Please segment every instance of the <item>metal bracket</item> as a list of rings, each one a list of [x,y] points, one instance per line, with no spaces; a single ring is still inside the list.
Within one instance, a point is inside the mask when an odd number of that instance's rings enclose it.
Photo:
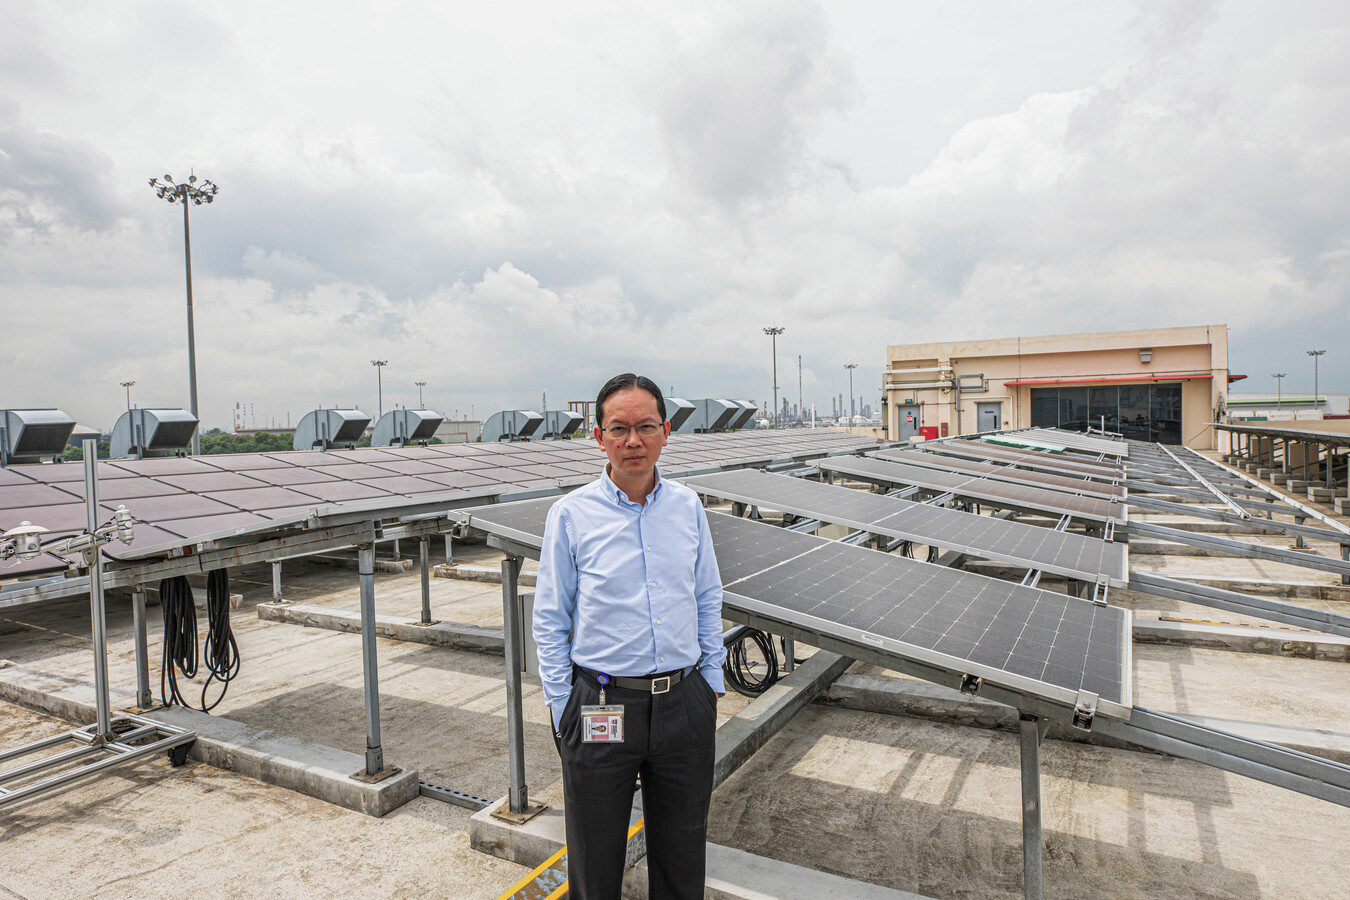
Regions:
[[[386,767],[373,774],[368,774],[364,769],[352,774],[350,777],[355,780],[368,784],[373,784],[378,783],[386,779],[403,771],[401,767]]]
[[[1073,713],[1072,726],[1078,729],[1090,732],[1097,709],[1098,701],[1098,694],[1088,691],[1080,691],[1077,696]]]
[[[1109,583],[1106,576],[1099,574],[1096,581],[1092,595],[1092,601],[1095,605],[1102,606],[1107,606],[1107,593],[1109,589]]]
[[[518,813],[511,811],[508,804],[504,804],[490,813],[492,817],[516,826],[525,824],[550,808],[547,804],[527,804],[524,810]]]
[[[983,682],[983,678],[964,673],[961,678],[960,692],[973,697],[977,696],[979,690]]]

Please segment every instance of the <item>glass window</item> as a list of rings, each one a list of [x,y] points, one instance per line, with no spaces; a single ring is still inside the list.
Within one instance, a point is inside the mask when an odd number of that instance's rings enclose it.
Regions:
[[[1119,390],[1116,386],[1090,387],[1089,393],[1088,426],[1101,429],[1104,423],[1107,430],[1116,430],[1119,417]]]
[[[1032,388],[1031,393],[1031,427],[1056,427],[1058,423],[1058,388]]]
[[[1071,388],[1061,388],[1059,392],[1059,406],[1060,412],[1059,427],[1070,430],[1082,431],[1086,430],[1089,416],[1089,389],[1085,387],[1075,387]]]
[[[1120,391],[1120,430],[1125,438],[1144,441],[1151,441],[1150,418],[1150,388],[1147,384],[1135,386],[1121,386]]]
[[[1182,415],[1181,386],[1178,382],[1173,384],[1158,384],[1151,386],[1150,411],[1152,439],[1160,444],[1182,444],[1181,423]]]

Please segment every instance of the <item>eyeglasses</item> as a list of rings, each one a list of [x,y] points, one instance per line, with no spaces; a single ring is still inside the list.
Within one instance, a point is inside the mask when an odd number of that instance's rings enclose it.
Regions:
[[[646,422],[633,426],[617,424],[601,428],[602,432],[609,438],[615,440],[622,440],[627,438],[631,432],[635,431],[642,438],[652,438],[662,431],[663,423]]]

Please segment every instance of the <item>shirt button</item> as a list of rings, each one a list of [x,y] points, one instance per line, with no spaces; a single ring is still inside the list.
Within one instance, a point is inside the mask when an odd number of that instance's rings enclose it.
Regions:
[[[660,620],[659,618],[655,620],[656,622],[656,624],[661,624],[661,618]]]
[[[656,582],[652,581],[650,584],[651,587],[655,587],[656,586]]]
[[[665,658],[666,657],[662,656],[659,659],[659,661],[664,662]]]
[[[651,551],[651,546],[647,546],[646,549],[647,551]]]

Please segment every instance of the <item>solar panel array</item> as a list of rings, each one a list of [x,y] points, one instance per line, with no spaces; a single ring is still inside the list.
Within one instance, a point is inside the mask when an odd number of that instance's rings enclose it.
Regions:
[[[591,440],[499,443],[462,443],[418,447],[264,453],[136,460],[120,459],[98,463],[100,515],[110,517],[117,504],[125,505],[138,521],[133,545],[109,544],[109,556],[130,559],[229,535],[263,532],[305,519],[315,510],[335,511],[354,504],[394,509],[431,500],[457,502],[543,488],[569,487],[594,479],[605,463],[604,454]],[[762,464],[780,458],[804,458],[876,445],[872,439],[833,431],[804,429],[673,436],[661,458],[662,473],[673,475],[726,465]],[[85,528],[83,465],[35,464],[0,469],[0,530],[28,520],[58,534]],[[43,558],[0,570],[0,578],[65,567],[56,557]]]
[[[1089,480],[1071,475],[1053,474],[1024,470],[1003,465],[952,458],[913,450],[889,449],[876,452],[873,456],[898,462],[989,478],[1019,484],[1032,484],[1038,487],[1107,498],[1124,498],[1126,494],[1125,486]]]
[[[1129,447],[1125,441],[1101,437],[1089,436],[1079,432],[1046,428],[1032,428],[1019,434],[1053,443],[1087,453],[1104,454],[1110,457],[1129,457]]]
[[[1090,690],[1104,701],[1129,706],[1129,613],[1119,608],[832,541],[710,511],[708,519],[728,606],[825,633],[852,644],[1044,696]],[[528,534],[534,547],[540,546],[546,513],[554,498],[478,508],[455,514],[488,533]]]
[[[1014,449],[985,442],[951,439],[920,444],[923,451],[949,456],[954,456],[978,460],[1011,463],[1023,468],[1061,474],[1075,474],[1098,480],[1116,481],[1124,478],[1124,471],[1118,463],[1089,460],[1083,457]]]
[[[1003,507],[1070,516],[1104,523],[1113,519],[1120,523],[1127,521],[1127,508],[1125,503],[1072,495],[1064,492],[965,475],[874,458],[842,457],[820,461],[816,464],[821,470],[838,473],[854,479],[877,484],[894,486],[911,485],[934,491],[951,492],[959,496]]]
[[[1095,582],[1100,574],[1116,587],[1126,585],[1126,545],[1035,526],[806,480],[744,469],[684,479],[684,483],[700,493],[817,519],[897,539],[910,540]]]

